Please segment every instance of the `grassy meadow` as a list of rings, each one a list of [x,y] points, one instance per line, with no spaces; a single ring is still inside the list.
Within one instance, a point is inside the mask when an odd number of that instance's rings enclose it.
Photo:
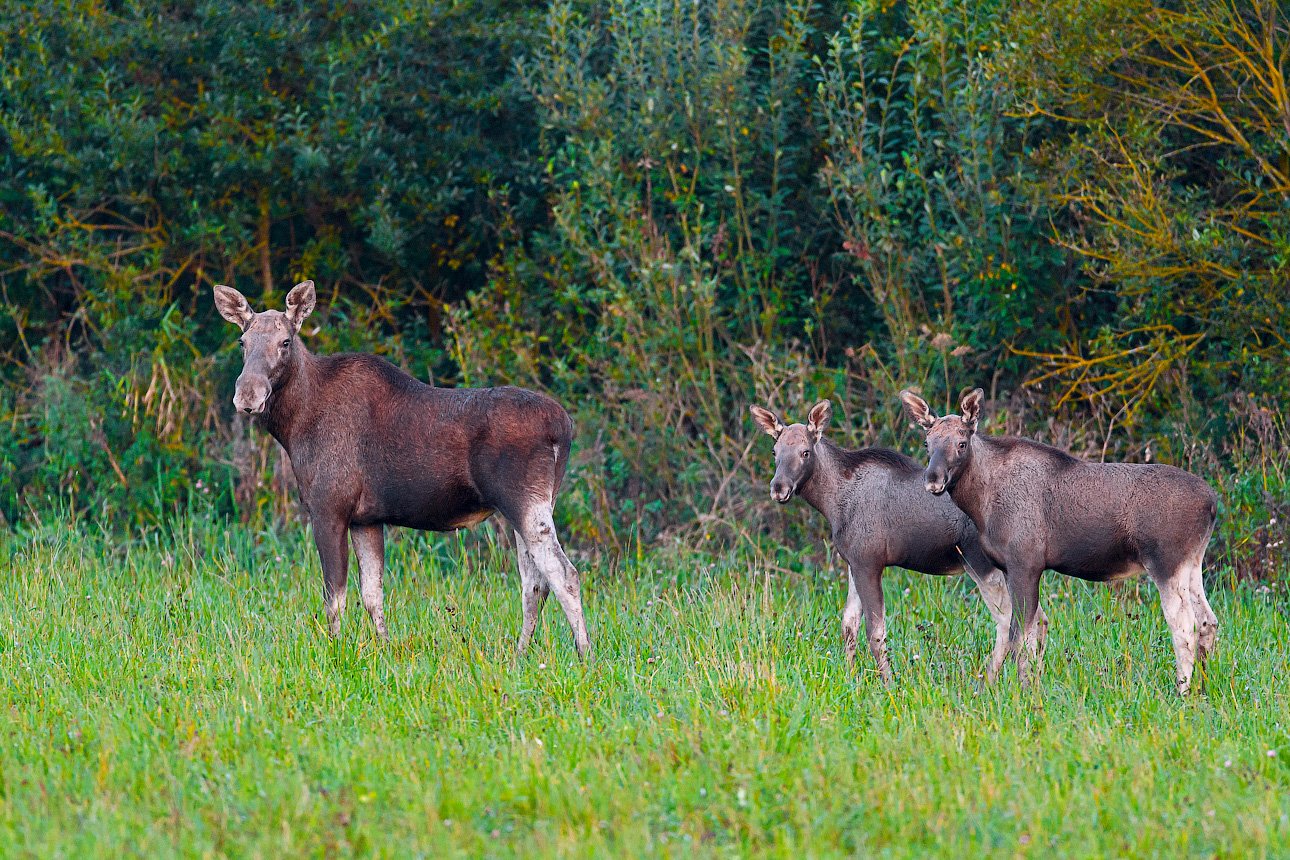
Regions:
[[[994,689],[977,679],[992,639],[988,615],[967,581],[892,571],[886,579],[895,686],[881,686],[865,653],[854,675],[843,664],[838,632],[845,589],[840,574],[773,547],[724,555],[658,554],[613,567],[584,562],[584,594],[596,652],[587,666],[576,662],[558,605],[550,601],[529,656],[512,653],[520,615],[513,559],[488,531],[439,539],[403,532],[389,542],[386,598],[392,641],[376,642],[357,596],[354,574],[343,636],[331,642],[322,631],[317,558],[303,531],[282,537],[191,520],[134,542],[115,541],[85,520],[0,537],[0,652],[5,674],[0,755],[0,852],[7,856],[923,856],[1290,856],[1290,639],[1286,593],[1214,580],[1210,593],[1222,625],[1219,651],[1191,701],[1176,698],[1169,638],[1150,583],[1097,588],[1047,574],[1045,594],[1052,625],[1042,693],[1021,692],[1012,673]]]

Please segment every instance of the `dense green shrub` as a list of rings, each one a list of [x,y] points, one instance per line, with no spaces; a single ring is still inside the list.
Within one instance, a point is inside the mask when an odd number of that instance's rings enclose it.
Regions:
[[[456,312],[452,325],[458,358],[468,380],[497,372],[500,355],[505,376],[547,385],[574,403],[590,426],[580,476],[597,501],[596,521],[641,524],[651,533],[670,526],[718,518],[733,499],[746,497],[747,404],[781,387],[815,377],[817,370],[785,343],[798,338],[809,357],[823,353],[824,320],[835,285],[812,266],[826,215],[815,208],[810,128],[810,44],[815,35],[809,3],[766,6],[752,2],[680,3],[613,3],[598,14],[582,14],[569,4],[555,4],[548,13],[545,46],[518,69],[539,112],[551,199],[552,228],[509,253],[490,287]]]
[[[762,401],[798,420],[817,397],[834,397],[837,439],[915,448],[893,396],[911,384],[947,408],[965,385],[987,387],[995,432],[1024,432],[1092,457],[1169,460],[1208,475],[1224,493],[1219,549],[1240,575],[1267,576],[1284,521],[1287,373],[1290,152],[1283,129],[1290,37],[1285,10],[1267,0],[1112,3],[799,2],[421,3],[117,6],[67,0],[0,8],[0,419],[0,511],[9,522],[60,504],[133,528],[194,507],[267,524],[291,515],[289,471],[271,443],[232,417],[225,403],[236,368],[231,333],[209,305],[210,284],[231,281],[263,304],[305,276],[321,285],[314,348],[376,350],[420,377],[457,385],[512,382],[550,389],[573,411],[580,432],[562,514],[578,540],[603,546],[788,533],[809,520],[766,499],[770,444],[747,421],[747,404]]]
[[[1070,272],[1063,270],[1060,253],[1047,239],[1054,210],[1035,188],[1041,183],[1026,153],[1041,129],[1035,122],[1008,116],[1014,98],[1006,80],[990,72],[986,59],[997,44],[1001,4],[923,2],[901,7],[900,14],[853,13],[830,39],[827,54],[819,60],[819,112],[826,136],[826,158],[821,173],[845,252],[864,291],[880,314],[887,335],[880,346],[900,379],[940,395],[947,408],[966,381],[1015,384],[1030,367],[1013,349],[1053,347],[1061,337],[1063,303],[1051,301],[1070,287]]]
[[[1055,133],[1040,143],[1035,162],[1050,173],[1047,192],[1068,216],[1056,238],[1085,267],[1072,309],[1100,307],[1062,349],[1036,354],[1070,397],[1107,401],[1121,408],[1127,421],[1150,419],[1144,431],[1164,438],[1181,417],[1191,433],[1213,440],[1234,431],[1230,397],[1252,393],[1274,405],[1290,396],[1290,289],[1290,146],[1287,71],[1290,54],[1290,17],[1276,0],[1184,0],[1174,4],[1061,2],[1021,6],[1004,29],[1010,46],[995,65],[1017,91],[1017,113],[1051,119]],[[1203,420],[1184,415],[1179,404],[1193,398],[1205,403]]]

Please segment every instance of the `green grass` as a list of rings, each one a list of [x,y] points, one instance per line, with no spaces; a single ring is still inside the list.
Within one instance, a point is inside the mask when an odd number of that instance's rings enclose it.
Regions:
[[[1052,630],[1041,694],[1023,693],[1011,674],[994,689],[976,680],[992,636],[986,611],[965,583],[892,571],[887,578],[889,632],[898,681],[891,689],[877,682],[866,654],[854,676],[843,666],[837,632],[844,588],[837,575],[776,552],[773,576],[750,558],[651,558],[618,570],[585,565],[585,601],[597,655],[585,667],[575,660],[558,605],[549,603],[530,655],[517,660],[512,645],[520,621],[512,559],[483,540],[402,535],[390,544],[387,601],[392,641],[378,644],[352,590],[342,639],[332,642],[321,631],[318,563],[305,539],[180,523],[172,533],[119,544],[84,523],[0,538],[0,657],[4,670],[0,773],[0,854],[189,856],[828,855],[1217,856],[1290,856],[1290,639],[1285,591],[1212,585],[1222,638],[1199,695],[1183,703],[1172,692],[1172,652],[1152,587],[1096,588],[1049,574],[1045,581]]]

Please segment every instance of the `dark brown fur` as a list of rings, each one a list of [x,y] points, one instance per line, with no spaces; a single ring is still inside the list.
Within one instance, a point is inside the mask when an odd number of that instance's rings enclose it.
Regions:
[[[445,389],[421,383],[379,357],[362,354],[313,356],[297,336],[299,325],[313,305],[313,282],[304,282],[290,293],[287,312],[252,313],[244,298],[228,287],[216,287],[217,303],[225,317],[242,327],[245,361],[234,402],[282,445],[289,457],[314,534],[323,569],[329,626],[337,634],[348,574],[348,535],[359,557],[363,597],[380,635],[385,635],[380,581],[383,575],[383,526],[390,525],[437,531],[469,527],[499,511],[515,529],[525,598],[523,649],[549,586],[557,585],[580,652],[588,648],[575,573],[556,540],[550,513],[570,455],[573,427],[567,412],[549,396],[517,388]]]

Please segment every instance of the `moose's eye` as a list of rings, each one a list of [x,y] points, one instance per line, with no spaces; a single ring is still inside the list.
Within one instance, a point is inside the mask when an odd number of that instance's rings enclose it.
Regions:
[[[284,340],[281,345],[282,348],[288,348],[290,344],[290,340],[288,339],[289,340]]]
[[[808,459],[811,455],[811,451],[809,450],[804,450],[802,453],[802,458],[804,459]]]
[[[958,448],[960,451],[966,449],[967,445],[966,439],[958,443]]]

